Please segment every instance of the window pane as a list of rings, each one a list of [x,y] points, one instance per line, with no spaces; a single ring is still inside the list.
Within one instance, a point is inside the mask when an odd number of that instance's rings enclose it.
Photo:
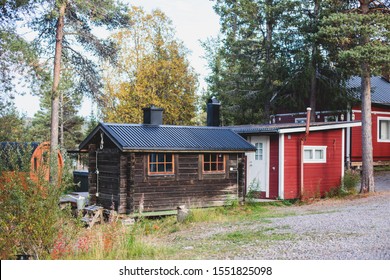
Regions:
[[[154,153],[150,154],[150,162],[156,162],[156,155],[157,154]]]
[[[204,163],[204,171],[210,171],[210,163]]]
[[[217,164],[215,163],[211,163],[211,171],[216,171],[217,169]]]
[[[166,162],[172,162],[172,154],[166,154]]]
[[[212,162],[216,162],[217,160],[217,155],[215,154],[211,154],[211,160]]]
[[[224,170],[224,166],[223,168],[224,164],[222,163],[218,163],[218,170],[220,171]]]
[[[384,120],[380,120],[380,139],[385,140],[390,140],[390,121]]]
[[[164,162],[164,154],[160,153],[156,155],[158,155],[158,162]]]
[[[157,171],[156,168],[156,164],[150,164],[150,172],[156,172]]]
[[[323,159],[324,157],[323,150],[315,150],[315,159]]]
[[[210,156],[212,155],[208,154],[204,154],[204,160],[205,162],[209,162],[210,160]]]
[[[158,164],[158,172],[165,172],[164,164]]]
[[[312,150],[305,150],[304,153],[304,159],[313,159],[313,154]]]
[[[166,164],[166,172],[172,172],[173,170],[173,165],[171,163],[167,163],[169,164]]]

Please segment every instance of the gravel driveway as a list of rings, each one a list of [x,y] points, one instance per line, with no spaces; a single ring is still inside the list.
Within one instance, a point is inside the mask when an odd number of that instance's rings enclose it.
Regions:
[[[349,260],[390,260],[390,172],[384,172],[376,175],[376,194],[352,199],[325,199],[307,205],[286,207],[276,207],[272,210],[282,218],[271,218],[266,221],[245,221],[226,224],[203,225],[188,232],[179,232],[175,239],[187,253],[180,257],[187,258],[214,259],[248,259],[327,260],[336,260],[340,259]],[[233,234],[238,232],[255,235],[259,234],[269,234],[269,239],[252,239],[234,244],[229,240],[222,242],[215,236]],[[197,248],[202,246],[213,247],[214,250],[204,250]]]

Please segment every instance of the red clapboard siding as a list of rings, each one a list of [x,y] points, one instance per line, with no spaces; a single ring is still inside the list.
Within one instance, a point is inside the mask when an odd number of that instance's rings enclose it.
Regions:
[[[304,187],[303,196],[306,197],[322,196],[333,188],[339,186],[342,173],[342,148],[343,144],[342,137],[342,129],[325,131],[311,132],[304,144],[306,146],[327,146],[327,163],[304,163]],[[300,197],[300,141],[304,134],[302,133],[285,135],[285,146],[284,177],[284,195],[285,199],[292,199]]]
[[[383,108],[376,106],[372,106],[372,135],[373,157],[373,161],[390,161],[390,142],[378,142],[378,117],[383,117],[390,118],[390,108]],[[362,162],[362,127],[353,127],[351,134],[352,141],[351,142],[351,162]],[[361,107],[356,107],[352,110],[357,110],[354,112],[355,116],[355,120],[362,120]]]

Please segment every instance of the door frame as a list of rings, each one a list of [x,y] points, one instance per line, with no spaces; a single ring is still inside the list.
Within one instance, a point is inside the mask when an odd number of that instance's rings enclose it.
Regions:
[[[263,143],[263,157],[265,161],[265,183],[264,181],[265,189],[265,194],[266,198],[269,198],[270,190],[269,181],[270,183],[270,136],[260,135],[255,135],[251,136],[248,136],[248,140],[251,144],[255,145],[256,141],[254,139],[255,137],[260,139],[259,141]],[[248,171],[246,177],[246,190],[245,194],[247,194],[249,190],[249,186],[247,184],[251,183],[250,182],[249,178],[250,172],[250,165],[248,157],[248,153],[247,155],[247,162],[246,166]],[[252,152],[253,154],[254,156],[254,152]]]

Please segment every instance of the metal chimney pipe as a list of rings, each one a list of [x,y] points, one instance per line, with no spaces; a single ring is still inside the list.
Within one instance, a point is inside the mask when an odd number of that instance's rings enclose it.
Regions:
[[[309,106],[307,109],[306,127],[306,137],[309,133],[310,125],[311,112],[311,108]]]

